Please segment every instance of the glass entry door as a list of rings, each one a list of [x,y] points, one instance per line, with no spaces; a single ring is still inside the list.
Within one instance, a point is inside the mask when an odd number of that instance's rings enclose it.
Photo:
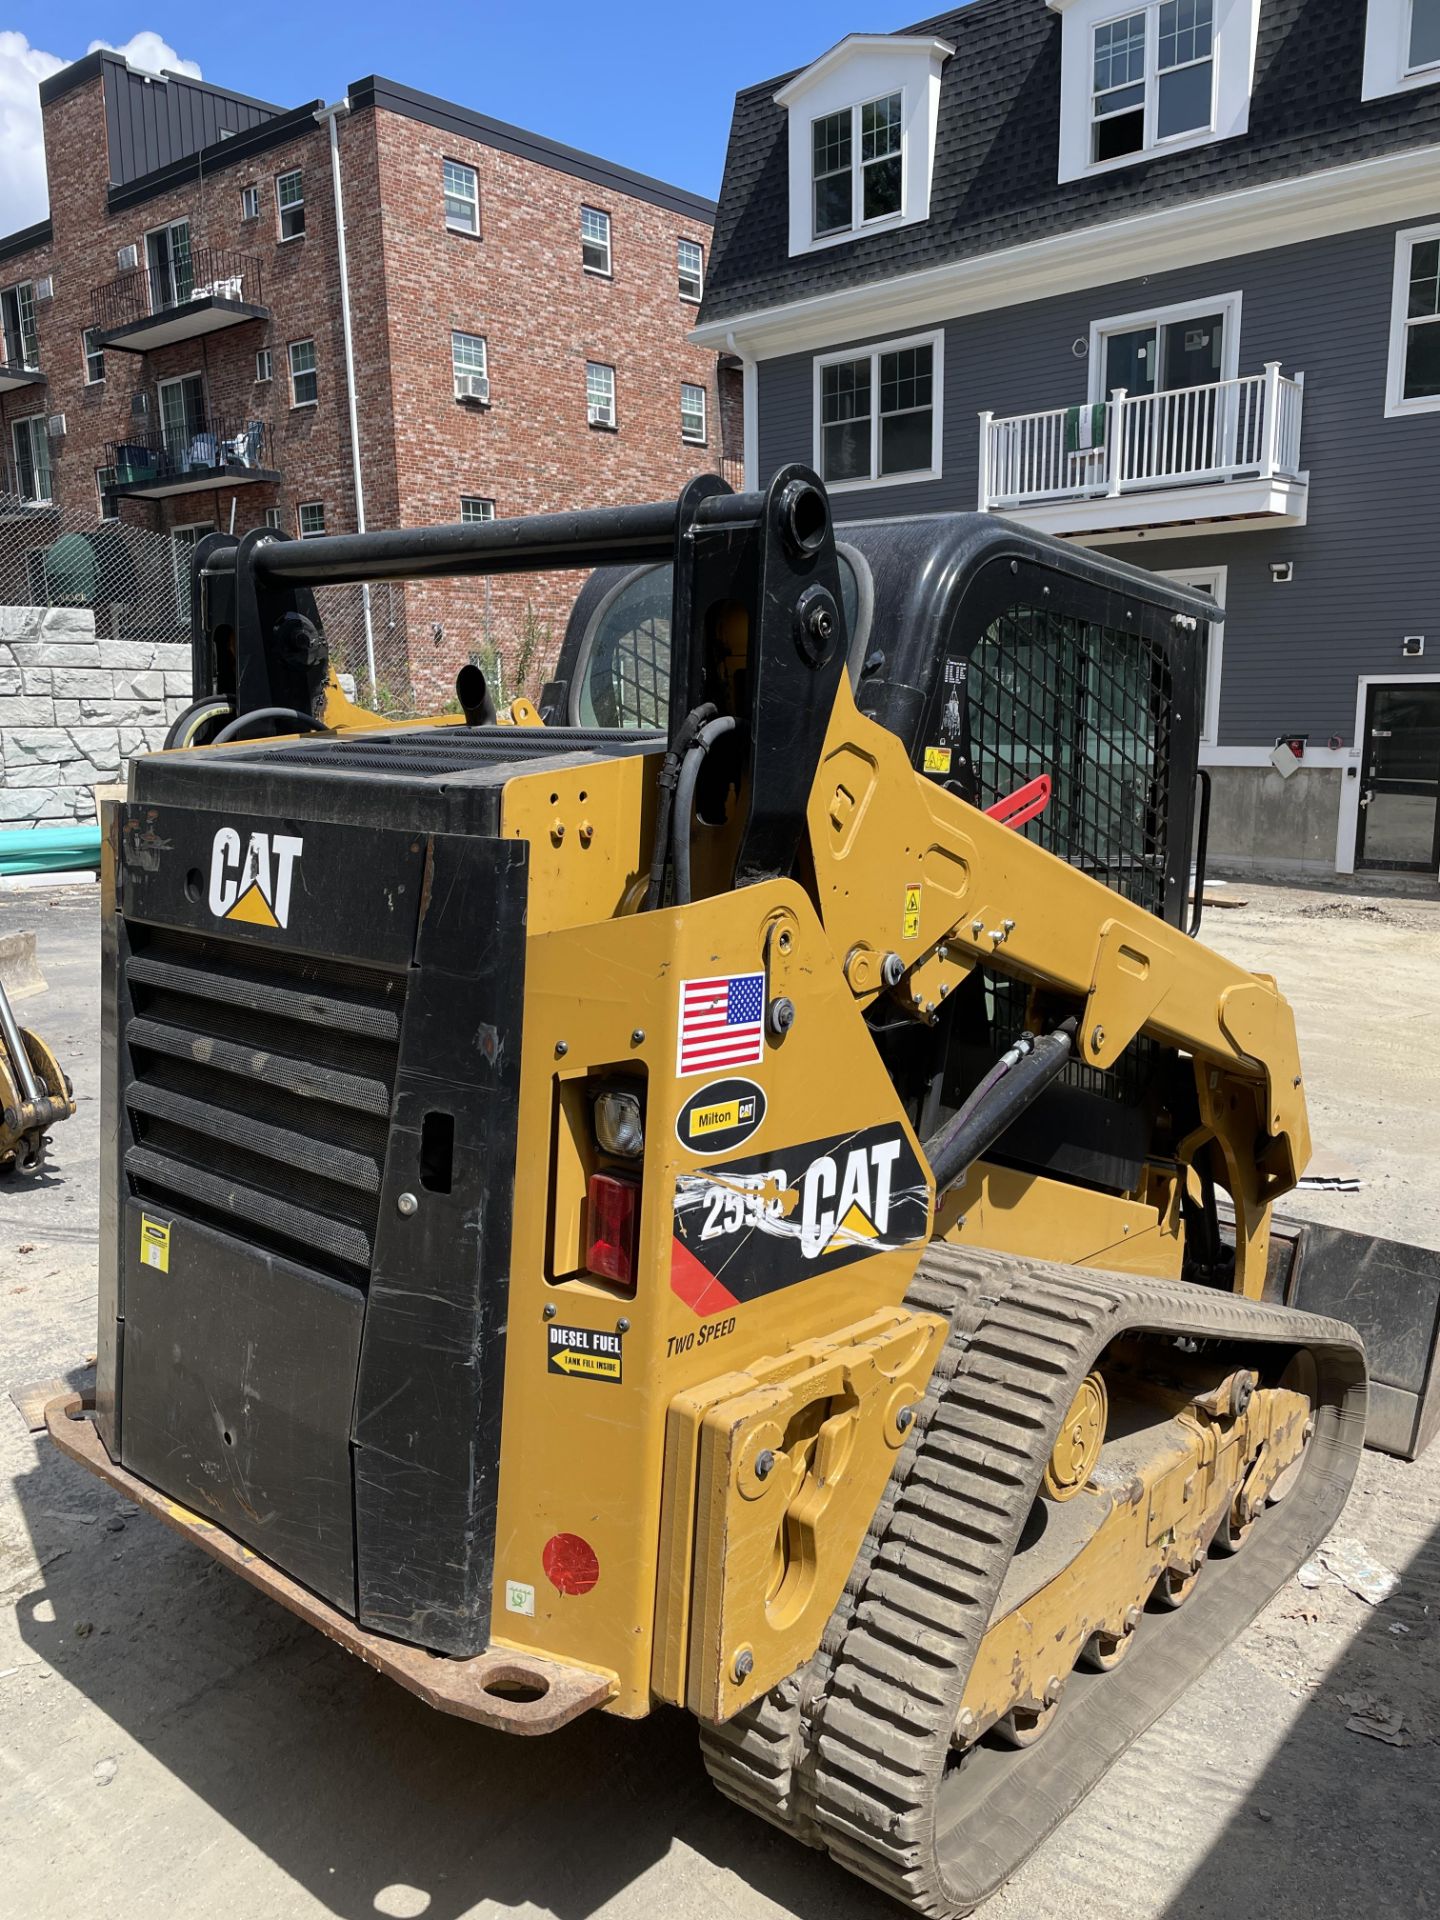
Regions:
[[[1358,868],[1435,873],[1440,867],[1440,684],[1398,684],[1369,688],[1362,759],[1356,862]]]
[[[1123,439],[1126,477],[1158,480],[1195,474],[1224,465],[1229,412],[1218,392],[1191,396],[1187,389],[1212,388],[1224,378],[1226,316],[1223,311],[1144,325],[1104,335],[1104,391],[1094,397],[1103,402],[1119,387],[1128,394]]]
[[[151,305],[153,313],[178,305],[190,298],[194,288],[194,278],[188,221],[181,220],[149,233],[146,238],[147,262],[150,272]]]

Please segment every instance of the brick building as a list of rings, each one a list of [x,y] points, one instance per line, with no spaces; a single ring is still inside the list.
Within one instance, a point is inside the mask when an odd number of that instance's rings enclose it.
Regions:
[[[334,114],[317,101],[287,110],[174,74],[143,75],[114,53],[95,52],[40,85],[51,217],[0,239],[0,492],[23,507],[0,515],[0,564],[22,544],[41,599],[45,550],[60,525],[112,516],[193,542],[203,531],[271,526],[297,536],[369,528],[482,518],[669,496],[699,471],[741,472],[739,367],[687,341],[702,288],[714,210],[710,201],[376,76],[357,82]],[[378,595],[368,617],[378,682],[421,705],[444,695],[464,658],[498,647],[510,685],[554,655],[574,579],[453,583]],[[343,286],[348,295],[358,446],[351,439]],[[344,663],[364,676],[365,646],[353,637]]]

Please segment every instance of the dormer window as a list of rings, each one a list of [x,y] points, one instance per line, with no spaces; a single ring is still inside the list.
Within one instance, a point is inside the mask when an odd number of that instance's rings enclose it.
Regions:
[[[1366,100],[1440,83],[1440,0],[1368,0],[1362,97]]]
[[[902,35],[851,35],[780,89],[774,100],[787,111],[789,131],[790,253],[795,255],[886,228],[911,224],[928,218],[942,66],[954,49],[939,40]]]
[[[1063,17],[1060,181],[1242,133],[1247,130],[1260,0],[1129,0],[1046,0]]]
[[[1094,83],[1092,160],[1101,162],[1140,152],[1180,135],[1211,128],[1214,73],[1213,50],[1214,0],[1163,0],[1162,4],[1145,8],[1094,28]]]
[[[902,93],[894,92],[874,101],[827,115],[812,122],[814,237],[824,237],[898,214],[902,206]]]

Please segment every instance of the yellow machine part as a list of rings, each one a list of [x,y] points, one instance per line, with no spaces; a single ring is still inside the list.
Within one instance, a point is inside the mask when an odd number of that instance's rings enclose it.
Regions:
[[[935,1362],[946,1328],[942,1318],[900,1310],[877,1314],[829,1339],[803,1342],[786,1353],[677,1396],[669,1408],[655,1680],[657,1694],[711,1720],[724,1720],[808,1659],[854,1560]]]

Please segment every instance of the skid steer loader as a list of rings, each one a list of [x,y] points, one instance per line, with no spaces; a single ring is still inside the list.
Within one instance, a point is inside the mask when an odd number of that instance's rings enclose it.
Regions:
[[[58,1446],[348,1649],[440,1709],[496,1729],[541,1735],[593,1710],[639,1719],[664,1702],[689,1709],[721,1790],[926,1915],[960,1915],[984,1900],[1315,1548],[1342,1506],[1365,1434],[1366,1358],[1354,1327],[1294,1303],[1305,1264],[1270,1228],[1310,1149],[1293,1018],[1276,985],[1207,951],[1187,925],[1205,600],[984,515],[942,516],[835,531],[821,482],[793,466],[755,495],[699,479],[674,503],[296,542],[262,532],[196,554],[196,654],[232,663],[231,709],[276,735],[139,759],[106,828],[104,1170],[98,1388],[47,1409]],[[326,584],[569,568],[590,570],[540,724],[504,724],[471,673],[452,722],[386,727],[331,710],[313,590]],[[1409,1439],[1431,1421],[1428,1346]]]

